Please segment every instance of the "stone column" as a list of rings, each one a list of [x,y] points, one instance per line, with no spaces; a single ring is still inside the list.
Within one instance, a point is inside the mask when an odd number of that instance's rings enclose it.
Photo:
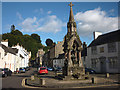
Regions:
[[[81,57],[81,51],[79,51],[79,66],[82,67],[83,67]]]
[[[72,65],[71,64],[71,50],[69,50],[68,53],[68,66]]]
[[[71,54],[71,50],[69,50],[68,55],[68,61],[67,74],[68,76],[71,75],[71,68],[73,65],[72,66]]]
[[[77,61],[78,56],[77,55],[77,50],[75,53],[75,58],[76,56],[75,60]]]

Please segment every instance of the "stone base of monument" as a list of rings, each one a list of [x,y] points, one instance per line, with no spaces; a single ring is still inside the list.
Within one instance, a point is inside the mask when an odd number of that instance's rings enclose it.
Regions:
[[[77,76],[73,75],[70,75],[66,76],[62,75],[58,75],[57,77],[58,79],[67,81],[68,80],[86,80],[90,79],[89,75],[81,75],[79,76],[75,75]]]
[[[64,67],[63,69],[63,73],[62,77],[59,77],[63,79],[61,80],[82,80],[89,79],[89,74],[85,74],[85,69],[82,67],[75,66],[73,67]]]

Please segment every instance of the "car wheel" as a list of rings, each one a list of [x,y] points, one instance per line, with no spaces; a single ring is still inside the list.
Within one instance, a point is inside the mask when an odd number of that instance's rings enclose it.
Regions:
[[[11,72],[10,75],[11,77]]]
[[[5,74],[4,77],[7,77],[9,75]]]

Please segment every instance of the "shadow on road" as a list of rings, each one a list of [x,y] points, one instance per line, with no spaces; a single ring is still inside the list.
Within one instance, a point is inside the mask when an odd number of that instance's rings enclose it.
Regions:
[[[55,76],[44,75],[40,75],[37,77],[44,78],[50,78],[55,79]]]

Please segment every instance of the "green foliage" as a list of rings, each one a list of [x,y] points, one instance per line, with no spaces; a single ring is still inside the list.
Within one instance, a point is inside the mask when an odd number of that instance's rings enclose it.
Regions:
[[[45,46],[44,48],[43,46],[43,51],[44,49],[45,53],[49,51],[48,50],[51,48],[49,46]]]
[[[22,36],[23,35],[22,32],[21,32],[18,30],[13,30],[12,29],[11,34],[16,35],[21,35]]]
[[[40,36],[37,34],[31,34],[31,37],[37,41],[39,43],[41,43]]]
[[[38,50],[38,49],[43,48],[43,45],[41,43],[40,36],[36,34],[34,34],[31,36],[27,34],[23,35],[22,32],[21,32],[18,30],[12,30],[10,33],[6,33],[2,35],[2,39],[4,40],[8,39],[9,44],[10,48],[12,46],[18,45],[16,44],[18,43],[24,47],[27,51],[31,51],[32,57],[32,59],[35,59],[36,58],[36,54]]]

